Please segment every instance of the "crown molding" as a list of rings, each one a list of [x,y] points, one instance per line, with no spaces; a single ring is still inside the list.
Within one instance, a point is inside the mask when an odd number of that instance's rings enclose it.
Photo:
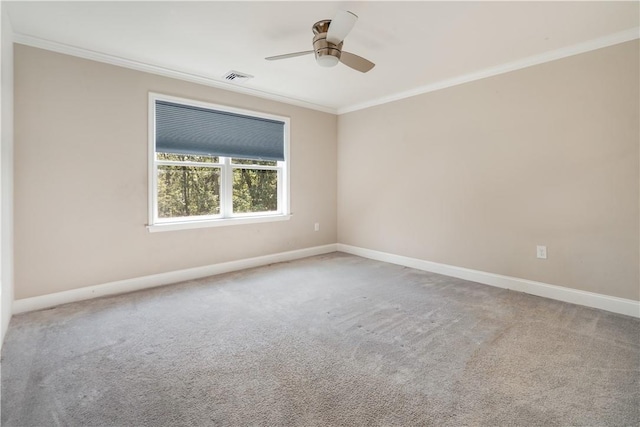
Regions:
[[[548,62],[618,44],[640,38],[640,27],[635,27],[630,29],[592,40],[492,67],[475,72],[429,84],[362,103],[345,106],[337,109],[302,100],[243,86],[238,86],[208,77],[187,72],[132,60],[18,33],[13,33],[13,42],[91,60],[200,84],[238,93],[244,94],[338,115],[356,111],[443,89]]]
[[[337,114],[339,115],[380,105],[466,83],[529,67],[540,64],[587,52],[633,40],[640,38],[640,27],[636,27],[589,41],[528,57],[515,61],[488,68],[475,72],[429,84],[362,103],[344,107],[338,109]]]
[[[337,113],[336,109],[306,101],[276,94],[244,86],[239,86],[212,78],[196,74],[120,57],[35,37],[19,33],[13,33],[13,42],[20,44],[78,57],[99,62],[131,69],[213,87],[229,91],[271,100],[333,114]]]

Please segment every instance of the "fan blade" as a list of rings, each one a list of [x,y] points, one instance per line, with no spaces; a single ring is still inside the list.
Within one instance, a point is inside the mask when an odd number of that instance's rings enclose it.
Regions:
[[[342,42],[353,28],[358,18],[356,15],[348,11],[339,11],[329,25],[326,41],[337,45]]]
[[[371,62],[366,59],[354,54],[347,52],[343,51],[341,54],[340,61],[344,64],[358,71],[365,73],[371,70],[375,65],[375,64]]]
[[[310,54],[314,52],[313,50],[308,50],[310,51],[305,51],[286,54],[268,57],[264,59],[268,60],[277,60],[290,58]]]

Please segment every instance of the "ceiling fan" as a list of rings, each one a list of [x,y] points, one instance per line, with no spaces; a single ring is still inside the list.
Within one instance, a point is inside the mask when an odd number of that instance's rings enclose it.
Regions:
[[[371,70],[375,64],[357,55],[342,50],[343,42],[346,37],[354,26],[358,18],[354,13],[347,11],[339,11],[333,20],[322,20],[317,22],[312,26],[312,30],[315,35],[313,39],[313,50],[304,51],[274,56],[264,58],[267,60],[277,60],[290,58],[315,53],[316,62],[321,66],[326,67],[332,67],[336,65],[340,62],[358,71],[365,73]]]

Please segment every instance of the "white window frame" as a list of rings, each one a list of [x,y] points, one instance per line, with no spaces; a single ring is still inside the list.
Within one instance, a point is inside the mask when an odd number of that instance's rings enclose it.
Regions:
[[[289,169],[290,165],[289,152],[290,119],[286,117],[263,113],[183,98],[150,92],[148,109],[148,215],[149,221],[146,229],[151,232],[244,224],[290,220]],[[155,111],[156,101],[165,101],[238,114],[280,121],[284,122],[284,161],[278,161],[276,166],[262,166],[235,164],[231,163],[231,158],[219,156],[219,163],[211,163],[159,161],[156,157],[155,142],[156,138],[155,131],[156,120]],[[165,218],[158,218],[157,193],[157,187],[158,165],[171,165],[188,165],[219,168],[221,173],[220,204],[220,215]],[[277,211],[271,212],[249,213],[232,213],[233,169],[278,170],[277,192],[278,206]]]

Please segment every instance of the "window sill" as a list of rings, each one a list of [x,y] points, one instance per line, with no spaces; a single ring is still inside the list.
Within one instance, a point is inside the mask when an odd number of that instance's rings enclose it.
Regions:
[[[288,220],[292,217],[289,213],[288,215],[272,215],[230,218],[209,220],[189,221],[173,222],[159,223],[146,226],[149,232],[157,232],[172,231],[186,229],[191,229],[215,227],[258,223],[282,221]]]

